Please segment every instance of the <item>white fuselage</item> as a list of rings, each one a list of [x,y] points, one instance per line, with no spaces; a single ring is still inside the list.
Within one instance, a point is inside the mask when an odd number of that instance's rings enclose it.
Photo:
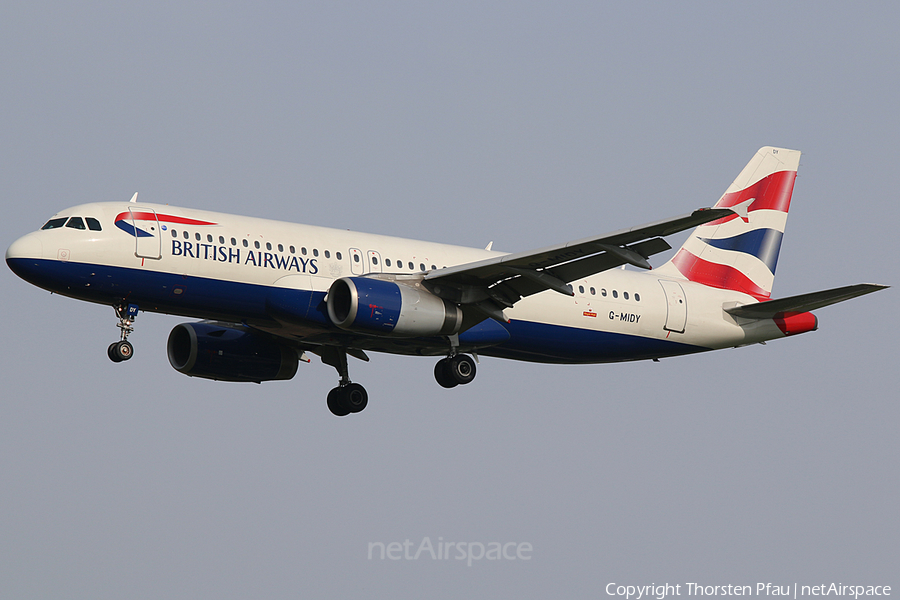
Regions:
[[[76,216],[95,219],[102,225],[99,231],[62,226],[29,234],[11,245],[6,259],[34,265],[35,275],[22,277],[53,291],[97,303],[134,302],[140,309],[204,318],[266,325],[268,295],[273,290],[307,293],[310,304],[297,314],[309,320],[309,328],[299,327],[294,336],[302,343],[304,330],[312,341],[319,344],[323,332],[335,329],[316,308],[336,278],[381,274],[411,277],[443,268],[483,260],[504,253],[392,237],[146,203],[97,203],[78,206],[58,213],[57,218]],[[722,309],[757,301],[741,292],[718,289],[652,271],[613,269],[570,283],[576,295],[572,297],[549,290],[524,298],[505,311],[512,339],[502,345],[478,350],[485,354],[545,362],[602,362],[651,358],[754,343],[785,336],[772,320],[746,320],[732,317]],[[155,212],[158,222],[145,217]]]

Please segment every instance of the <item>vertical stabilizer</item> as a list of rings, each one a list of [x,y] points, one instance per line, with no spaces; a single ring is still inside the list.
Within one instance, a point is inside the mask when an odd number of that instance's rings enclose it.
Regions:
[[[656,270],[659,274],[672,275],[713,287],[741,291],[762,300],[770,296],[800,157],[800,151],[768,147],[759,150],[718,201],[714,207],[733,209],[735,214],[698,227],[670,261]]]

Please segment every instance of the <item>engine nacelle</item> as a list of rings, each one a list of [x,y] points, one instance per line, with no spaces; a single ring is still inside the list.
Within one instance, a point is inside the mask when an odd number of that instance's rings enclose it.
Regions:
[[[461,329],[464,315],[458,306],[424,290],[400,283],[376,279],[353,277],[345,277],[336,280],[329,289],[327,303],[328,315],[333,324],[345,330],[400,337],[411,337],[455,334]]]
[[[237,382],[256,382],[291,379],[298,369],[298,353],[291,347],[266,338],[242,327],[210,323],[186,323],[177,325],[170,333],[167,344],[168,359],[173,368],[186,375],[215,380]]]

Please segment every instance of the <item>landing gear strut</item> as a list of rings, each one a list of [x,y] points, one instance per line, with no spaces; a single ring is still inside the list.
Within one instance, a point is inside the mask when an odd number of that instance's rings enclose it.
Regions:
[[[119,319],[117,326],[121,332],[121,337],[120,341],[112,343],[108,348],[108,357],[114,362],[120,362],[128,360],[133,356],[134,350],[132,344],[127,341],[128,336],[134,331],[132,324],[138,313],[138,306],[134,304],[123,305],[114,306],[116,314]]]
[[[361,385],[350,381],[348,373],[347,352],[344,348],[326,347],[321,350],[322,361],[332,366],[337,370],[340,376],[340,384],[328,393],[327,404],[330,411],[337,416],[345,416],[352,413],[358,413],[366,408],[368,401],[368,396],[365,388]]]

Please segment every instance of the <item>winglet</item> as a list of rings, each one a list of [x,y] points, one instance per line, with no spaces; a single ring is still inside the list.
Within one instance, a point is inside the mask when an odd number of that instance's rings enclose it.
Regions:
[[[130,201],[130,203],[135,203],[137,199],[138,195],[138,192],[135,192],[133,196]]]

